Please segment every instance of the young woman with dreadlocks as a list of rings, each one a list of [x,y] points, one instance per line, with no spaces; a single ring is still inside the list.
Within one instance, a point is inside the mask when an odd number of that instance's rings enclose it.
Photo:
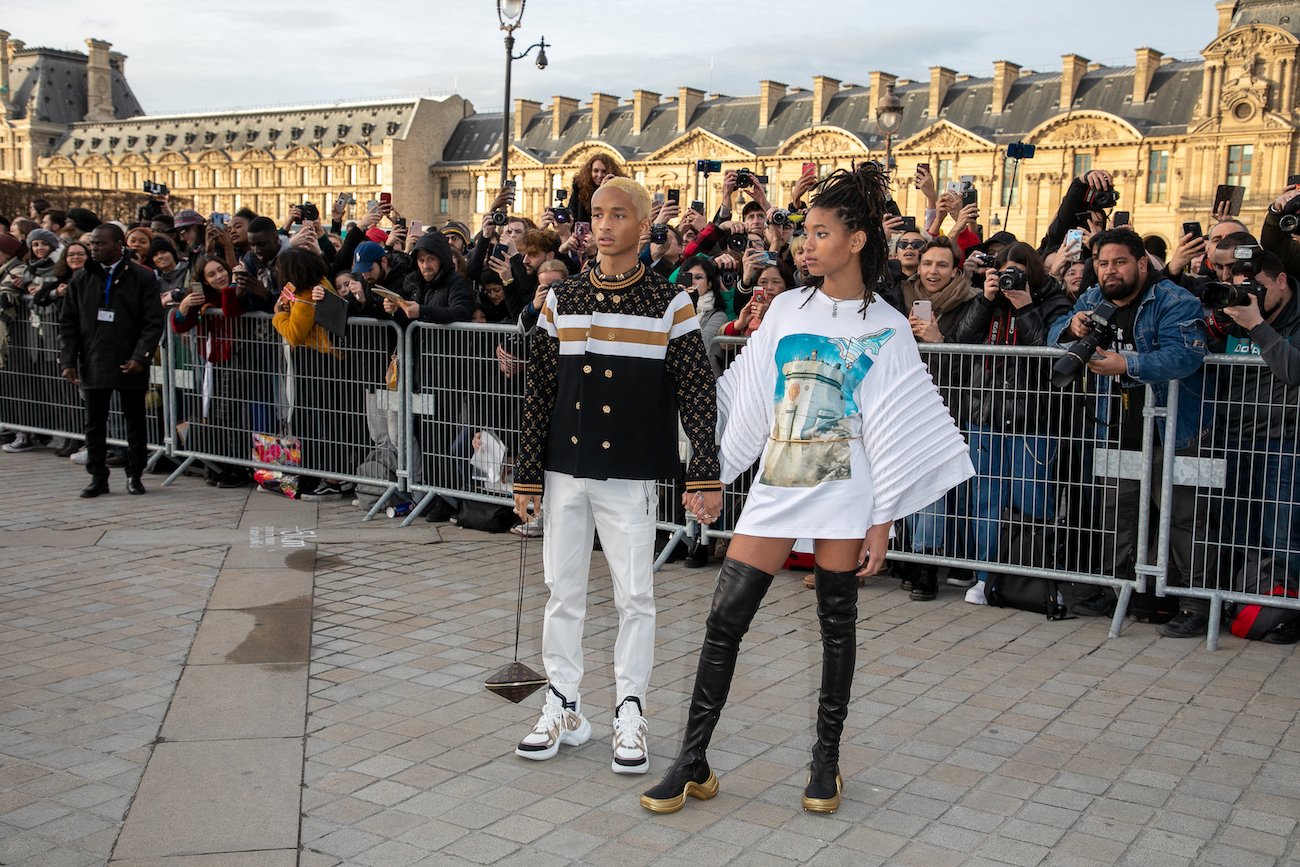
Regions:
[[[730,482],[760,458],[758,478],[752,486],[720,572],[708,617],[681,752],[663,780],[640,798],[643,807],[658,814],[679,811],[687,797],[711,799],[720,788],[704,754],[729,692],[741,640],[796,538],[815,539],[815,588],[823,658],[815,744],[802,808],[814,812],[833,813],[840,804],[839,746],[855,665],[858,577],[875,575],[882,567],[893,522],[931,503],[974,474],[967,448],[920,357],[906,318],[872,292],[886,264],[887,248],[881,221],[885,203],[885,180],[874,163],[850,171],[840,170],[822,183],[806,219],[805,262],[811,285],[776,296],[764,324],[718,383],[720,446],[723,481]]]

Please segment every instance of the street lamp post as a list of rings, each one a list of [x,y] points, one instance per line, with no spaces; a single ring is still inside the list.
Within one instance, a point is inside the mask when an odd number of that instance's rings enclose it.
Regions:
[[[497,0],[497,9],[501,30],[505,31],[505,71],[501,153],[501,185],[504,186],[509,176],[508,160],[511,137],[510,117],[511,103],[511,76],[513,60],[525,58],[535,48],[540,49],[536,62],[538,69],[544,69],[548,63],[545,51],[547,44],[543,36],[539,42],[530,46],[519,54],[514,53],[515,38],[512,33],[521,26],[526,0]]]
[[[878,102],[876,108],[876,120],[879,131],[886,137],[886,154],[885,167],[886,171],[892,171],[893,167],[892,152],[892,138],[901,126],[903,115],[903,107],[901,101],[894,91],[894,85],[889,84]]]

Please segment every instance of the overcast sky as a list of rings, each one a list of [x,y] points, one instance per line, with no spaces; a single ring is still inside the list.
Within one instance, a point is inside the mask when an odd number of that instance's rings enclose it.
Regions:
[[[824,0],[725,4],[695,0],[529,0],[517,38],[520,49],[546,36],[550,66],[539,72],[530,60],[515,63],[512,96],[546,102],[556,93],[586,99],[597,90],[628,98],[635,87],[671,95],[682,85],[733,95],[754,94],[763,77],[809,88],[816,73],[864,85],[874,68],[906,78],[928,80],[928,67],[941,64],[975,76],[990,75],[994,60],[1006,59],[1039,71],[1057,71],[1062,53],[1075,53],[1109,65],[1133,65],[1133,49],[1147,45],[1179,59],[1194,59],[1216,34],[1214,0],[1096,0],[1029,4],[1012,0],[931,0],[927,3],[884,3],[877,0]],[[85,37],[106,39],[127,56],[127,77],[147,114],[155,114],[456,92],[471,100],[480,112],[501,109],[505,53],[493,0],[414,0],[398,2],[224,0],[216,2],[61,0],[56,3],[5,4],[0,26],[29,45],[85,51]]]

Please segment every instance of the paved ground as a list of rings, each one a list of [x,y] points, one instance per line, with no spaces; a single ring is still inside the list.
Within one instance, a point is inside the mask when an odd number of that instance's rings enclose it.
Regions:
[[[935,603],[912,603],[886,578],[862,591],[858,673],[843,753],[845,804],[834,817],[803,815],[798,806],[812,736],[818,654],[811,596],[795,575],[779,578],[745,645],[735,687],[710,753],[723,785],[720,797],[666,818],[643,813],[635,798],[649,780],[611,775],[608,750],[615,616],[598,554],[588,627],[588,706],[597,737],[547,764],[524,762],[511,749],[535,718],[537,698],[519,707],[483,691],[483,677],[511,658],[518,541],[421,523],[404,531],[385,520],[360,525],[360,513],[343,503],[309,504],[243,491],[218,491],[188,478],[165,490],[152,478],[149,496],[77,500],[87,476],[46,452],[1,456],[0,605],[0,865],[288,865],[768,863],[871,864],[1290,864],[1300,862],[1300,666],[1292,649],[1223,638],[1221,650],[1155,637],[1154,628],[1133,623],[1112,642],[1102,621],[1047,622],[1030,614],[968,606],[950,589]],[[649,709],[655,770],[663,770],[678,740],[714,573],[670,566],[659,576],[659,648]],[[535,549],[527,589],[522,657],[537,668],[543,589]]]

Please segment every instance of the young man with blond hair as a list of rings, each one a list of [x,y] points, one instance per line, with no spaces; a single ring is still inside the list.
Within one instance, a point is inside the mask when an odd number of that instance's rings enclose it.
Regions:
[[[527,522],[530,508],[543,516],[543,562],[550,595],[545,611],[542,658],[550,682],[540,719],[516,749],[517,756],[540,761],[555,756],[561,744],[580,745],[591,737],[591,727],[582,710],[580,684],[583,673],[582,641],[593,533],[598,531],[611,576],[620,624],[613,657],[616,684],[612,771],[642,774],[649,768],[644,702],[653,663],[655,616],[652,572],[657,511],[656,481],[678,472],[677,415],[693,447],[682,504],[708,523],[721,512],[721,488],[715,439],[716,387],[689,295],[645,267],[638,257],[641,234],[648,229],[652,201],[643,186],[626,178],[612,178],[593,193],[591,223],[599,262],[588,272],[553,284],[545,297],[530,351],[524,415],[514,482],[516,512]]]

